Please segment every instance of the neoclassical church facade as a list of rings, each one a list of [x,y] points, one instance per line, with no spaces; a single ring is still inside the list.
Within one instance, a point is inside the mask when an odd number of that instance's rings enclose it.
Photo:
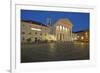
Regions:
[[[55,29],[53,31],[55,36],[58,41],[71,41],[72,29],[72,23],[67,19],[60,19],[53,25],[55,26],[51,27]]]
[[[33,21],[27,20],[21,20],[21,42],[29,42],[44,41],[72,41],[72,28],[73,26],[70,20],[68,19],[60,19],[58,20],[53,24],[52,25],[50,20],[46,21],[48,22],[48,25],[45,25],[41,23]]]

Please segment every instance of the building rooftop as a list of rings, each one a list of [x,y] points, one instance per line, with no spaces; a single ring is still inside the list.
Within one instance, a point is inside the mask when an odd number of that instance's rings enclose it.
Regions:
[[[31,20],[21,20],[21,22],[25,22],[33,24],[35,24],[47,27],[47,25],[43,24],[43,23]]]
[[[63,24],[64,26],[71,27],[73,26],[70,20],[68,19],[60,19],[54,24]],[[67,24],[67,25],[66,26],[66,24]]]
[[[72,32],[74,33],[78,33],[85,32],[89,32],[89,30],[79,30],[81,31]]]

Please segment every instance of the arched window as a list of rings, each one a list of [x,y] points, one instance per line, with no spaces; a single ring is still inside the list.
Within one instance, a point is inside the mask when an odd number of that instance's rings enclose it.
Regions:
[[[37,35],[37,32],[35,32],[35,35]]]
[[[25,32],[22,32],[22,34],[25,34]]]

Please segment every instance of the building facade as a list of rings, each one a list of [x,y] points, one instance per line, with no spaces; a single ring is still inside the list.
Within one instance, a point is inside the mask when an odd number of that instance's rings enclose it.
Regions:
[[[59,20],[55,22],[56,23],[51,25],[51,24],[46,25],[35,21],[23,20],[21,22],[21,42],[36,42],[51,41],[71,41],[72,39],[72,23],[67,19],[59,19]],[[51,21],[48,22],[51,23]]]
[[[40,23],[35,22],[31,21],[21,21],[21,36],[22,42],[33,42],[46,40],[49,32],[49,28],[46,26]]]
[[[81,31],[75,32],[73,33],[77,36],[74,36],[74,40],[78,41],[89,42],[89,30],[84,30],[86,31]]]

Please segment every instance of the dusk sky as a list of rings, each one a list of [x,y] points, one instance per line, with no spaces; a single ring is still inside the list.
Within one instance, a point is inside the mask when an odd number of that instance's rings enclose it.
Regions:
[[[58,11],[60,12],[56,11],[58,12],[54,11],[43,11],[29,10],[21,10],[21,20],[31,20],[43,23],[43,24],[47,24],[47,19],[48,17],[51,18],[51,21],[53,25],[57,20],[63,18],[61,19],[65,19],[65,18],[70,20],[73,25],[73,29],[72,30],[73,32],[87,30],[89,29],[89,20],[90,14],[89,13],[85,13],[73,12],[62,12]]]

